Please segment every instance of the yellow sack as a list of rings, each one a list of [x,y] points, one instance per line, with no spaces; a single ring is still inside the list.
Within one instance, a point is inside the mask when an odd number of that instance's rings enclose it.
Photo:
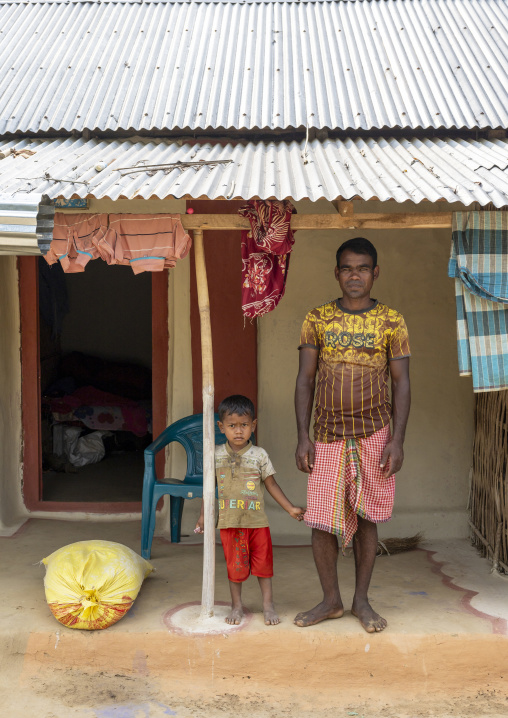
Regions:
[[[119,620],[131,607],[137,596],[144,579],[153,569],[152,565],[126,546],[113,542],[98,540],[76,542],[59,549],[41,562],[46,566],[46,574],[44,579],[46,599],[53,614],[59,622],[69,627],[90,630],[106,628]]]

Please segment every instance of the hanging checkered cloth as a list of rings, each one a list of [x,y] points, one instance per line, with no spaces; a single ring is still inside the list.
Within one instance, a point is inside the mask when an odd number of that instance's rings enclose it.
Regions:
[[[386,522],[391,518],[395,489],[395,475],[385,478],[379,464],[385,447],[391,436],[390,426],[387,425],[367,438],[348,439],[329,443],[315,442],[315,457],[314,466],[308,482],[307,509],[304,519],[307,526],[342,536],[342,552],[347,547],[358,527],[357,515],[374,523]]]
[[[474,392],[481,392],[508,389],[508,212],[458,212],[453,214],[452,227],[452,245],[448,271],[449,276],[455,278],[459,372],[461,376],[472,376]]]
[[[251,225],[251,231],[242,231],[241,251],[242,255],[242,310],[246,317],[260,316],[274,309],[284,294],[290,255],[294,242],[294,234],[290,227],[290,221],[294,208],[290,201],[267,201],[253,200],[239,210],[239,214],[248,218]]]

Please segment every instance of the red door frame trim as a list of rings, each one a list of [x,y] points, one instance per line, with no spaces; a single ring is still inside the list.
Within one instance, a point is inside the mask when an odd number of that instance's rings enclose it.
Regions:
[[[22,416],[23,444],[23,494],[26,507],[31,511],[54,511],[108,513],[128,513],[141,511],[141,502],[59,502],[42,500],[41,400],[40,393],[40,360],[38,294],[38,257],[18,257],[21,338]],[[168,271],[152,274],[152,359],[153,435],[157,436],[166,426],[169,333],[168,328]],[[157,469],[165,464],[162,451]]]
[[[168,377],[169,330],[168,325],[168,292],[169,270],[164,270],[160,272],[152,273],[152,434],[154,439],[160,435],[167,425],[167,413],[168,399],[167,395]],[[156,456],[155,463],[156,474],[159,479],[164,477],[165,459],[165,451],[161,450]]]
[[[21,372],[22,416],[23,494],[26,507],[30,510],[40,509],[42,490],[42,458],[41,435],[39,322],[38,311],[38,266],[36,257],[18,257],[21,340]]]

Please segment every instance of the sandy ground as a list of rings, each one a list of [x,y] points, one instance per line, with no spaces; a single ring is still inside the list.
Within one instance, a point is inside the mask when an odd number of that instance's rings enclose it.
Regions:
[[[234,693],[235,686],[224,684],[222,690],[206,695],[201,695],[197,686],[190,686],[187,695],[173,691],[166,685],[172,681],[156,681],[145,676],[132,676],[102,672],[96,673],[62,669],[43,673],[24,680],[18,691],[2,700],[2,716],[15,718],[29,716],[40,718],[160,718],[167,716],[221,718],[228,716],[242,718],[278,718],[297,715],[301,718],[346,718],[351,715],[360,718],[446,718],[450,717],[473,718],[480,716],[499,718],[508,716],[508,693],[504,690],[487,688],[468,693],[410,697],[403,699],[389,697],[389,676],[384,698],[342,698],[340,689],[325,701],[303,694],[297,697],[284,687],[274,695],[257,692]]]

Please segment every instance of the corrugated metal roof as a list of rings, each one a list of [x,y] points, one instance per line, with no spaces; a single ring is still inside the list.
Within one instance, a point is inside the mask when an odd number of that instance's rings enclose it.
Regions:
[[[0,0],[0,5],[21,4],[35,4],[39,3],[50,4],[58,3],[63,4],[74,3],[101,2],[121,4],[142,4],[159,3],[188,4],[191,2],[195,4],[262,4],[285,3],[293,2],[302,3],[337,2],[338,0]],[[342,2],[362,2],[371,0],[340,0]]]
[[[63,4],[74,3],[99,2],[122,4],[137,4],[162,3],[185,4],[192,2],[196,4],[266,4],[296,2],[300,3],[331,2],[337,2],[338,0],[0,0],[0,5],[21,4],[34,4],[42,2],[46,4],[53,4],[58,3]],[[362,2],[371,0],[340,0],[342,2]]]
[[[55,208],[51,204],[48,198],[39,194],[20,194],[15,197],[0,195],[0,255],[5,254],[33,255],[47,252],[52,239]]]
[[[331,199],[341,198],[348,200],[354,198],[420,202],[424,200],[487,204],[491,202],[497,207],[508,205],[508,139],[486,140],[427,138],[400,139],[388,137],[300,142],[216,144],[206,143],[190,144],[160,140],[99,140],[67,139],[1,142],[0,148],[31,149],[36,153],[28,158],[11,155],[0,161],[0,191],[16,197],[25,192],[42,192],[51,197],[140,198],[207,198],[211,199],[256,198]]]
[[[503,0],[386,0],[382,2],[194,3],[157,2],[129,4],[113,2],[12,4],[3,6],[0,39],[0,134],[81,130],[111,131],[170,130],[181,128],[265,129],[310,127],[331,129],[508,127],[508,4]]]

